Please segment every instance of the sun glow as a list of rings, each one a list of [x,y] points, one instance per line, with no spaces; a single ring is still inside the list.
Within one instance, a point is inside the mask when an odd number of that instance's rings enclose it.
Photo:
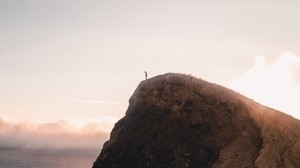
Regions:
[[[281,111],[289,114],[299,119],[300,117],[300,108],[299,104],[300,96],[300,85],[297,81],[297,75],[300,71],[300,57],[290,52],[281,54],[276,60],[269,64],[266,63],[265,57],[260,55],[255,57],[256,62],[254,66],[249,69],[240,79],[236,80],[233,84],[233,89],[243,94],[248,97],[253,99],[264,105],[277,109]]]

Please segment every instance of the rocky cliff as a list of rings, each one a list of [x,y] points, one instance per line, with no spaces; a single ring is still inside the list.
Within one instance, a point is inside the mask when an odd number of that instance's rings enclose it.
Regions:
[[[118,121],[113,129],[109,140],[105,143],[99,156],[94,163],[93,168],[230,168],[299,168],[300,164],[300,121],[273,109],[261,105],[229,89],[187,75],[177,74],[165,74],[141,82],[130,99],[128,108],[125,117]]]

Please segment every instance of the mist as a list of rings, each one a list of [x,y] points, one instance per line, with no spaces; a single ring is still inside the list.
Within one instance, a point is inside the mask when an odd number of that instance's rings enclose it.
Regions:
[[[280,55],[275,59],[270,61],[266,60],[265,56],[259,55],[255,57],[255,64],[238,79],[233,83],[233,89],[258,102],[262,104],[276,109],[300,119],[300,108],[299,104],[300,96],[300,57],[295,54],[291,52],[285,52]]]
[[[64,119],[53,122],[43,123],[34,123],[13,121],[4,116],[0,116],[0,148],[10,148],[33,149],[55,149],[59,150],[70,149],[97,149],[101,148],[103,144],[109,137],[109,131],[106,129],[102,129],[102,125],[95,123],[86,123],[81,125],[77,125],[73,121]]]

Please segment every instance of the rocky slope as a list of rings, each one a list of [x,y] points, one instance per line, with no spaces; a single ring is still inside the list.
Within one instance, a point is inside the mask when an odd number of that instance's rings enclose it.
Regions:
[[[141,82],[130,99],[128,109],[124,118],[117,122],[111,133],[110,139],[105,143],[99,156],[94,163],[93,168],[216,168],[300,168],[300,121],[273,109],[261,105],[235,92],[218,85],[207,82],[190,76],[179,74],[165,74]]]

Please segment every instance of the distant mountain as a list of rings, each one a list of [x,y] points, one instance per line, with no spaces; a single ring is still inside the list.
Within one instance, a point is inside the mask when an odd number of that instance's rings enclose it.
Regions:
[[[99,156],[94,163],[93,168],[300,168],[300,121],[279,111],[261,105],[227,88],[186,75],[170,73],[152,78],[141,82],[130,99],[126,116],[117,122],[111,133],[110,139],[105,143]]]

